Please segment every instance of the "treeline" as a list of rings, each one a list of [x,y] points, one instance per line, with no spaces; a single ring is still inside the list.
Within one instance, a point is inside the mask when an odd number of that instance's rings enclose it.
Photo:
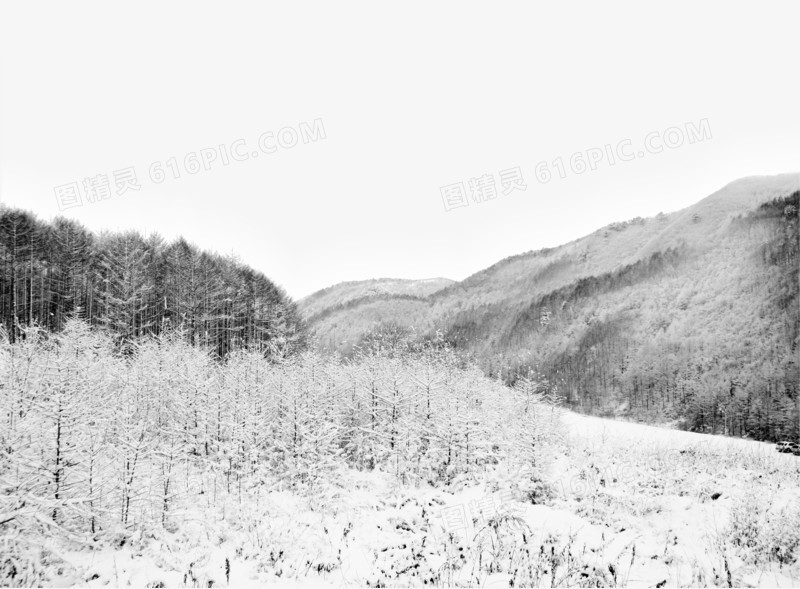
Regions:
[[[105,327],[117,334],[120,341],[129,341],[146,334],[158,334],[168,327],[181,327],[189,340],[222,355],[242,347],[259,349],[292,347],[302,342],[302,332],[296,306],[283,291],[262,274],[233,258],[203,251],[181,239],[168,243],[156,234],[145,238],[136,232],[94,234],[74,221],[59,217],[51,223],[42,222],[27,212],[0,207],[0,322],[12,343],[18,339],[26,326],[36,325],[51,331],[60,331],[70,317],[80,317],[92,325]]]

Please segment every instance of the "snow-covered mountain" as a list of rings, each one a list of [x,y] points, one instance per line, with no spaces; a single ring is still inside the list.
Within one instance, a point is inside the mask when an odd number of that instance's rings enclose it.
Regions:
[[[509,381],[532,370],[546,378],[576,409],[601,414],[626,414],[661,420],[681,419],[692,429],[776,438],[800,429],[800,404],[797,393],[800,326],[798,288],[798,202],[800,173],[739,179],[684,210],[611,224],[563,246],[511,256],[466,279],[425,296],[385,295],[350,299],[347,304],[326,305],[320,296],[307,326],[322,347],[348,352],[368,333],[382,326],[430,334],[440,329],[451,344],[476,356],[486,372]]]

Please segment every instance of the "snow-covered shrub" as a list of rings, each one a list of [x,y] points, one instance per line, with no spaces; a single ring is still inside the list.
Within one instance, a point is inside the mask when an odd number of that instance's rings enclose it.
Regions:
[[[767,533],[767,549],[772,558],[785,565],[791,565],[800,560],[800,505],[796,501],[793,505],[784,507],[771,518],[770,527]]]
[[[763,563],[773,560],[785,565],[792,565],[800,559],[800,506],[796,502],[782,507],[775,507],[770,499],[751,490],[738,499],[731,508],[730,521],[727,533],[728,540],[738,551],[747,563]]]

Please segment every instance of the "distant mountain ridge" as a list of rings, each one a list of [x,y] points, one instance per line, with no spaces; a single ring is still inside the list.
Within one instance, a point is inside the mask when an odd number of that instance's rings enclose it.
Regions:
[[[376,297],[387,296],[426,297],[456,282],[446,278],[417,279],[403,279],[381,278],[369,280],[343,282],[318,291],[298,301],[298,306],[302,315],[306,319],[313,319],[317,315],[325,312],[333,307],[350,304],[356,301],[363,301]]]
[[[798,230],[797,214],[800,173],[738,179],[686,209],[612,224],[564,245],[509,257],[463,280],[425,295],[406,296],[387,292],[326,307],[320,297],[307,325],[320,347],[348,352],[367,335],[382,326],[429,335],[438,329],[451,344],[475,356],[488,374],[513,382],[519,375],[533,372],[566,397],[569,404],[590,413],[635,415],[647,419],[682,419],[690,429],[768,437],[800,433],[800,400],[797,393],[800,298],[798,294]]]

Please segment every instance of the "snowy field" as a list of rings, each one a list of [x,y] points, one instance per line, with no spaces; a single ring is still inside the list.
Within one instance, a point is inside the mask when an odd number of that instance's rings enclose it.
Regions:
[[[43,540],[53,562],[52,585],[168,587],[255,586],[277,582],[284,586],[323,585],[334,586],[615,586],[648,587],[705,586],[800,587],[799,536],[800,458],[775,452],[774,445],[696,434],[564,413],[563,448],[553,458],[534,504],[523,500],[519,485],[526,473],[489,469],[484,477],[456,482],[447,489],[434,489],[424,484],[399,484],[388,475],[342,468],[333,475],[332,483],[301,496],[276,487],[241,505],[234,501],[212,507],[211,493],[204,492],[182,516],[182,525],[145,535],[121,536],[117,547],[100,550]]]
[[[581,535],[604,534],[608,543],[599,543],[607,561],[617,558],[626,569],[626,586],[761,586],[784,587],[800,585],[797,563],[800,534],[800,457],[777,453],[773,444],[692,433],[565,413],[563,418],[569,429],[570,449],[552,473],[560,494],[555,506],[580,517]]]

